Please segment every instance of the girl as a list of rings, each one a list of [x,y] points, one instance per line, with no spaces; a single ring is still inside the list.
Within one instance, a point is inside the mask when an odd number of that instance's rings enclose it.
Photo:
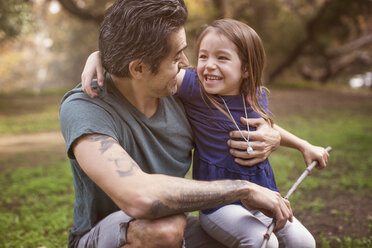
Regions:
[[[211,25],[206,27],[199,37],[196,48],[198,55],[198,62],[196,71],[188,69],[180,71],[177,77],[178,95],[184,105],[188,119],[192,127],[194,134],[195,148],[193,162],[193,178],[200,180],[233,179],[247,180],[278,192],[271,166],[268,159],[253,166],[242,166],[235,163],[234,158],[229,152],[227,144],[230,131],[237,129],[247,144],[243,151],[251,155],[255,152],[249,141],[249,132],[255,130],[245,121],[249,118],[258,118],[262,117],[279,131],[281,136],[281,145],[299,149],[303,154],[306,164],[310,164],[312,160],[319,160],[319,169],[325,168],[329,155],[323,148],[314,146],[303,140],[293,135],[274,124],[269,112],[266,93],[261,81],[265,60],[265,54],[261,40],[254,30],[244,23],[229,19],[215,20]],[[203,209],[199,214],[202,227],[214,238],[228,247],[260,247],[263,241],[263,236],[272,220],[259,211],[251,211],[248,206],[243,206],[240,201],[235,203],[211,209]],[[272,235],[269,241],[268,247],[278,247],[278,242],[281,246],[290,247],[315,247],[315,241],[309,231],[294,217],[292,223],[288,221],[284,228]],[[84,80],[84,88],[91,92],[90,85],[91,80],[88,75],[88,80]],[[95,56],[93,69],[99,62],[99,57]],[[88,66],[85,71],[94,71]],[[238,120],[243,116],[241,120],[245,125]]]

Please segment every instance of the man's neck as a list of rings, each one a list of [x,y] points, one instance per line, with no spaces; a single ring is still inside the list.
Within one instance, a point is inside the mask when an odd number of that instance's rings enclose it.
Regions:
[[[136,109],[142,113],[149,119],[156,111],[158,107],[159,98],[154,97],[150,95],[147,91],[147,87],[141,82],[135,81],[130,78],[121,78],[111,75],[112,80],[115,86],[119,91]]]

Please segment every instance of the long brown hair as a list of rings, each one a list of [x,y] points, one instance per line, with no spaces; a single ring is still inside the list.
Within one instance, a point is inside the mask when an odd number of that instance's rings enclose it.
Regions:
[[[263,117],[266,121],[272,125],[273,121],[271,117],[258,103],[258,99],[262,97],[262,90],[265,89],[268,93],[268,90],[263,85],[262,80],[262,76],[266,58],[264,48],[261,39],[255,31],[245,23],[230,19],[222,19],[214,21],[203,30],[199,36],[196,45],[196,52],[198,57],[201,41],[207,34],[213,30],[229,39],[237,47],[238,55],[242,63],[242,72],[248,72],[248,77],[243,79],[240,88],[240,92],[250,99],[249,103],[253,109],[255,111]],[[199,82],[204,93],[210,102],[230,119],[231,119],[220,103],[218,103],[214,97],[206,92],[200,81]]]

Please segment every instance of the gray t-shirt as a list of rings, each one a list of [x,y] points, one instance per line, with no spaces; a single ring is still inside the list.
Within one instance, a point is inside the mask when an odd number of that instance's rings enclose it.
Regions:
[[[100,91],[99,96],[93,99],[82,92],[81,85],[70,91],[62,98],[60,109],[60,118],[61,130],[66,141],[67,153],[70,160],[74,180],[75,194],[74,217],[74,227],[70,230],[69,247],[73,247],[82,235],[88,231],[99,221],[109,214],[119,209],[113,202],[82,170],[76,160],[72,151],[71,146],[75,140],[85,134],[102,134],[110,136],[117,140],[120,144],[138,164],[142,170],[148,173],[164,174],[179,177],[183,177],[190,168],[193,143],[192,133],[182,105],[178,98],[174,96],[165,97],[160,99],[158,109],[152,117],[148,118],[140,112],[116,89],[108,73],[103,87]]]

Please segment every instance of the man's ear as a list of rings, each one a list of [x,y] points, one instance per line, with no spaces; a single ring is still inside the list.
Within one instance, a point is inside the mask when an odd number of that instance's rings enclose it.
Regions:
[[[129,65],[129,71],[132,78],[137,79],[141,79],[148,70],[147,66],[142,60],[138,59],[131,61]]]

